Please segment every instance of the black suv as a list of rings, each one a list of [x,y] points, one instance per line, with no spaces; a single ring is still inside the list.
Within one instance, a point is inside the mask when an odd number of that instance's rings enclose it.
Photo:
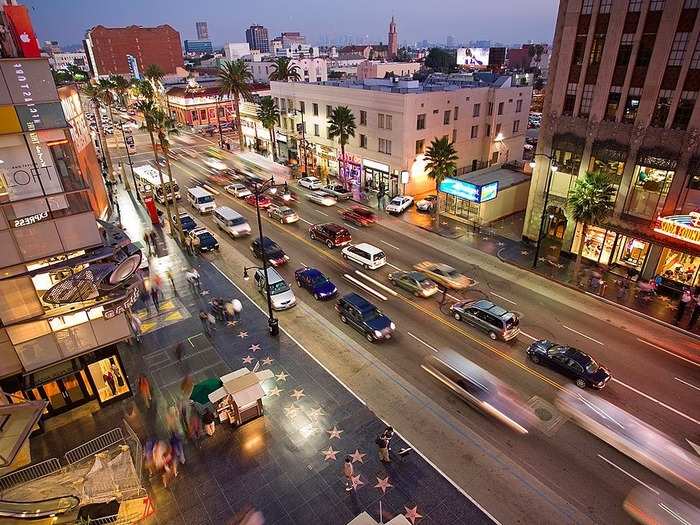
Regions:
[[[309,235],[312,240],[317,240],[324,243],[330,248],[346,246],[352,241],[351,236],[347,228],[334,223],[327,223],[312,225],[309,229]]]
[[[350,293],[340,298],[335,307],[339,314],[342,322],[350,325],[364,335],[369,342],[374,342],[389,339],[391,338],[395,329],[395,324],[374,305],[361,296],[355,293]]]
[[[281,248],[281,247],[269,238],[264,236],[262,239],[265,252],[268,262],[275,267],[285,264],[290,259]],[[251,250],[257,258],[262,259],[262,250],[260,244],[260,238],[255,238],[251,244]]]
[[[549,340],[539,340],[531,344],[527,349],[527,355],[533,363],[547,366],[573,379],[576,385],[581,388],[590,387],[598,389],[602,389],[612,377],[607,368],[601,366],[589,355],[577,349],[567,346],[559,345]]]

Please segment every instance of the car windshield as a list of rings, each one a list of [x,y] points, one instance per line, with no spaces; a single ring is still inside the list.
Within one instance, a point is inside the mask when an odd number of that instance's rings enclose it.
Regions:
[[[232,226],[236,226],[246,224],[246,220],[242,217],[238,217],[231,220],[230,223]]]
[[[281,293],[285,292],[289,290],[289,287],[285,281],[279,281],[274,283],[270,284],[270,292],[272,295]]]
[[[553,346],[548,349],[547,353],[550,357],[565,354],[567,349],[565,347],[557,346]]]
[[[585,366],[586,371],[589,373],[593,373],[597,372],[600,367],[596,361],[591,358],[589,363]]]
[[[425,279],[419,280],[418,283],[421,288],[430,288],[434,286],[432,282],[428,279],[427,278]]]
[[[448,269],[450,270],[446,270],[446,273],[449,277],[456,278],[460,276],[459,272],[458,272],[454,269]]]
[[[206,232],[204,233],[198,234],[198,236],[201,242],[208,241],[206,242],[210,242],[214,240],[213,236],[210,233]]]
[[[314,285],[320,285],[325,283],[329,281],[328,280],[323,274],[320,274],[313,278],[312,283]]]
[[[281,215],[290,216],[295,214],[294,210],[293,210],[289,208],[280,210]]]
[[[199,202],[202,203],[206,203],[213,202],[214,200],[214,198],[210,195],[206,195],[208,196],[203,196],[198,199]]]
[[[391,204],[401,204],[403,201],[403,199],[399,198],[394,198],[396,199],[392,199]]]
[[[373,309],[365,311],[363,314],[363,319],[366,321],[370,321],[378,318],[383,315],[382,314],[380,310],[376,308],[373,308]]]

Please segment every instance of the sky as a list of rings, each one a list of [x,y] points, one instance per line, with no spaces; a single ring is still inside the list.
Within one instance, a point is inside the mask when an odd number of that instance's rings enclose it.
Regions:
[[[39,41],[56,40],[63,45],[79,44],[90,27],[101,24],[110,27],[132,25],[154,26],[167,23],[179,31],[182,39],[196,39],[195,21],[208,21],[211,40],[216,44],[245,41],[245,29],[253,23],[267,26],[271,38],[285,31],[299,31],[307,37],[307,42],[317,44],[327,37],[331,40],[348,35],[360,43],[363,38],[370,42],[386,42],[389,21],[392,15],[396,18],[400,43],[411,43],[425,39],[434,42],[445,43],[448,35],[454,36],[456,42],[467,42],[471,40],[490,40],[508,44],[532,41],[551,42],[558,5],[558,0],[362,0],[268,0],[262,1],[200,0],[19,0],[29,8]]]

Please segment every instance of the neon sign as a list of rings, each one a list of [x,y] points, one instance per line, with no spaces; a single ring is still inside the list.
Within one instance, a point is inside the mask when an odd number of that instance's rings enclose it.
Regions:
[[[700,245],[700,212],[691,212],[687,215],[676,215],[663,217],[659,217],[654,228],[655,232],[678,239],[694,244]]]
[[[467,200],[478,203],[485,202],[496,198],[498,191],[498,180],[481,186],[463,180],[446,177],[440,184],[439,191]]]

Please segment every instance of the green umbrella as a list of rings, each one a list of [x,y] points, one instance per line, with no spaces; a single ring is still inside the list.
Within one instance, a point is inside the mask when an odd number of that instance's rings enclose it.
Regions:
[[[209,378],[198,383],[193,387],[190,399],[203,405],[210,403],[208,398],[209,394],[217,390],[222,387],[222,381],[218,378]]]

